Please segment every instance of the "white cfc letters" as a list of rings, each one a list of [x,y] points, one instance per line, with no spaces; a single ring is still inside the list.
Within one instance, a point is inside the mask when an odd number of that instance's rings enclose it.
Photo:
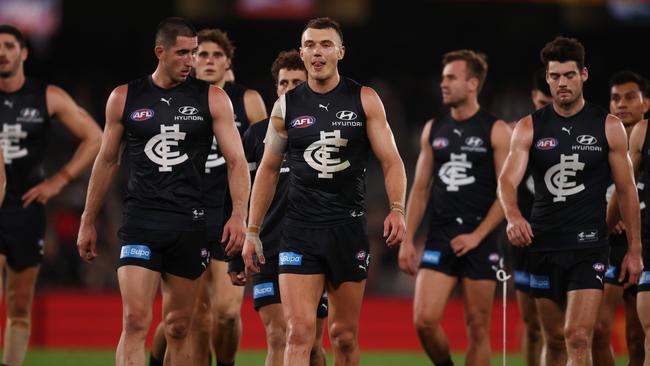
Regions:
[[[341,138],[339,129],[331,132],[320,131],[320,139],[311,144],[304,152],[303,156],[305,160],[311,167],[319,172],[318,177],[329,179],[333,178],[333,173],[341,171],[351,166],[348,160],[341,162],[341,158],[333,158],[331,154],[339,152],[339,148],[347,146],[348,139]]]
[[[447,186],[446,190],[450,192],[457,192],[461,186],[469,185],[475,183],[475,177],[467,175],[467,169],[471,169],[473,165],[472,162],[467,160],[467,153],[458,154],[452,153],[450,155],[450,160],[442,165],[438,174],[440,178]]]
[[[27,132],[22,130],[22,126],[19,124],[11,125],[7,124],[3,124],[2,130],[0,133],[0,142],[2,146],[4,156],[5,164],[10,165],[14,159],[18,159],[28,155],[28,148],[21,148],[20,144],[20,140],[27,138]]]
[[[579,162],[579,154],[573,154],[569,155],[561,154],[559,163],[549,168],[543,177],[548,190],[553,196],[554,194],[553,202],[562,202],[566,201],[566,197],[576,194],[584,190],[585,188],[584,184],[577,185],[577,182],[568,180],[574,178],[579,170],[581,172],[586,164]]]
[[[171,172],[173,166],[180,164],[188,160],[187,154],[181,155],[180,151],[172,151],[171,149],[178,146],[178,142],[185,139],[186,133],[179,131],[179,124],[175,124],[171,126],[160,125],[161,133],[152,137],[147,143],[144,151],[149,159],[160,166],[158,170],[161,172]]]

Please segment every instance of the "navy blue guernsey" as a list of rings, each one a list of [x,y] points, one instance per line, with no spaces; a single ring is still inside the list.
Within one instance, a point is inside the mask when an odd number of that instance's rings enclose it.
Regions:
[[[267,258],[276,255],[279,251],[282,229],[287,208],[288,203],[289,181],[288,176],[289,168],[287,160],[283,159],[276,191],[273,199],[261,226],[260,238],[264,246],[264,253]],[[264,140],[269,123],[268,119],[252,125],[244,134],[243,139],[243,144],[251,175],[251,181],[254,181],[254,177],[263,157],[264,149]]]
[[[342,224],[356,220],[365,215],[365,172],[370,150],[370,146],[366,129],[366,118],[361,102],[361,85],[343,76],[338,84],[333,90],[323,94],[313,92],[305,82],[286,94],[285,127],[288,132],[288,155],[290,170],[289,206],[287,215],[288,223],[294,226],[311,227],[320,227]]]
[[[206,176],[205,183],[205,203],[209,210],[208,222],[208,226],[213,227],[221,227],[224,215],[229,217],[232,205],[230,201],[228,190],[228,182],[226,162],[221,151],[218,146],[216,138],[213,137],[211,149],[205,167]],[[227,94],[232,103],[234,114],[234,120],[240,136],[247,130],[250,124],[245,110],[244,97],[247,88],[241,85],[228,82],[224,84],[223,89]],[[227,208],[224,208],[224,200],[228,200]]]
[[[163,89],[155,85],[150,76],[129,82],[127,96],[122,121],[125,129],[126,151],[130,164],[125,210],[125,219],[131,226],[155,229],[164,229],[189,230],[205,224],[205,215],[203,197],[203,187],[205,164],[213,136],[211,115],[208,102],[209,84],[191,77],[181,84],[173,88]]]
[[[497,185],[491,136],[491,131],[497,118],[481,108],[476,114],[464,121],[456,121],[448,114],[442,118],[432,123],[429,139],[433,153],[433,181],[430,197],[429,206],[432,210],[430,217],[430,227],[445,225],[455,222],[476,225],[482,221],[496,199],[496,189]]]
[[[2,208],[22,208],[22,195],[44,180],[45,175],[43,167],[43,162],[49,139],[51,123],[46,102],[46,96],[47,84],[27,77],[23,86],[18,90],[12,93],[0,92],[0,121],[2,125],[0,132],[0,140],[3,150],[6,174],[6,195]]]
[[[611,177],[611,173],[608,158],[609,146],[605,131],[607,111],[587,102],[583,109],[571,117],[562,117],[555,112],[552,105],[546,106],[532,114],[534,134],[530,150],[529,167],[533,174],[535,185],[535,198],[531,218],[531,224],[535,238],[531,247],[531,251],[568,250],[607,246],[606,215],[606,193]]]

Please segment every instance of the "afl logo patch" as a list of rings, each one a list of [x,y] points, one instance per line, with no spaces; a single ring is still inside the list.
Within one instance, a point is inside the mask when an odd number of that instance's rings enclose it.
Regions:
[[[538,150],[550,150],[555,148],[558,144],[557,140],[554,138],[543,138],[539,140],[538,140],[535,145]]]
[[[139,109],[131,113],[131,119],[134,121],[144,121],[149,119],[153,117],[155,112],[151,109]]]
[[[295,128],[305,128],[310,126],[314,124],[316,121],[315,117],[309,116],[300,116],[291,121],[290,126],[290,127]]]
[[[441,137],[435,138],[432,144],[433,149],[438,150],[443,149],[449,145],[449,140],[445,138]]]

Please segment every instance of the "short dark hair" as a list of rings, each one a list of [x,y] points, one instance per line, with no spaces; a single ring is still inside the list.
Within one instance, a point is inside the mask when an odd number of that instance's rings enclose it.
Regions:
[[[227,33],[219,29],[214,28],[212,29],[204,29],[198,32],[198,44],[205,42],[212,42],[218,44],[223,50],[227,58],[234,59],[235,47],[232,42],[229,38]]]
[[[649,83],[647,79],[641,75],[632,71],[624,70],[615,73],[611,78],[609,84],[610,88],[616,85],[621,85],[630,82],[637,84],[640,90],[644,97],[648,97],[650,92],[650,87]]]
[[[539,68],[534,74],[532,81],[533,81],[532,86],[532,90],[537,90],[541,92],[546,96],[551,97],[551,93],[550,88],[546,80],[546,67]]]
[[[478,92],[480,92],[487,76],[488,66],[486,55],[480,52],[466,49],[462,49],[460,50],[452,51],[443,55],[442,64],[443,67],[452,62],[457,61],[465,61],[469,75],[478,79],[479,83]]]
[[[157,28],[155,41],[157,45],[161,45],[167,48],[173,46],[176,42],[177,37],[196,37],[197,33],[193,25],[182,18],[178,17],[170,17],[162,20],[159,24]]]
[[[308,28],[317,29],[334,29],[337,33],[341,40],[342,45],[343,43],[343,34],[340,26],[338,22],[328,17],[321,17],[312,19],[308,22],[303,30],[302,35]]]
[[[278,83],[279,73],[281,69],[306,71],[306,69],[298,51],[294,49],[280,52],[276,59],[274,61],[271,68],[271,72],[276,83]]]
[[[11,25],[7,24],[3,24],[1,25],[0,26],[0,34],[8,34],[13,35],[16,39],[18,43],[21,48],[25,48],[26,46],[26,40],[22,32],[17,28]]]
[[[585,49],[581,42],[574,38],[570,38],[559,36],[552,41],[546,44],[544,48],[540,52],[540,59],[547,68],[550,61],[555,61],[563,63],[570,61],[575,61],[579,69],[583,69],[585,64]]]

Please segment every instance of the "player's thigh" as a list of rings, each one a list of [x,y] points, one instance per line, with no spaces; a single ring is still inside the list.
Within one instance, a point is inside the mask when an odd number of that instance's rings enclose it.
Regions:
[[[181,316],[188,316],[192,313],[199,294],[199,280],[187,278],[166,273],[162,281],[163,307],[163,315],[175,312],[181,312]]]
[[[540,297],[535,298],[535,303],[539,316],[540,323],[548,343],[549,339],[563,339],[564,337],[565,313],[562,305],[556,301],[550,298]]]
[[[258,311],[258,313],[267,333],[267,335],[271,332],[280,332],[284,333],[286,330],[286,323],[282,306],[279,302],[276,304],[272,304],[261,307]]]
[[[242,304],[245,286],[233,286],[228,273],[228,263],[223,261],[213,260],[210,263],[212,293],[215,295],[212,297],[213,309],[218,312],[233,311],[238,311]]]
[[[117,270],[118,280],[122,301],[125,316],[128,317],[132,315],[136,317],[145,314],[150,314],[154,299],[157,292],[160,281],[160,273],[143,267],[132,265],[122,265]]]
[[[438,323],[441,319],[446,305],[452,290],[458,281],[457,277],[453,277],[444,273],[429,269],[420,269],[416,278],[414,300],[414,319],[416,323],[420,322],[424,322],[428,323],[433,322]]]
[[[637,294],[637,301],[636,306],[638,315],[642,325],[646,331],[646,336],[650,336],[650,319],[650,291],[642,291],[640,290]]]
[[[595,324],[599,307],[602,299],[602,291],[598,289],[584,289],[582,290],[577,290],[569,291],[567,296],[566,319],[566,328],[570,330],[577,329],[584,329],[591,331]]]
[[[463,296],[466,322],[471,326],[489,327],[489,321],[493,304],[496,285],[495,280],[484,280],[486,279],[477,280],[466,278],[462,278]]]
[[[622,286],[614,285],[609,283],[605,283],[603,292],[602,293],[602,300],[598,310],[598,322],[602,325],[607,324],[611,326],[617,309],[621,303],[623,298],[624,290]]]
[[[316,316],[316,310],[325,285],[325,274],[314,274],[310,275],[287,273],[280,273],[279,279],[281,298],[284,313],[288,323],[291,325],[295,322],[303,323],[304,322],[315,326]]]
[[[526,324],[532,324],[539,323],[537,309],[535,304],[535,300],[530,291],[531,290],[516,290],[516,295],[517,301],[520,311],[522,318]]]

